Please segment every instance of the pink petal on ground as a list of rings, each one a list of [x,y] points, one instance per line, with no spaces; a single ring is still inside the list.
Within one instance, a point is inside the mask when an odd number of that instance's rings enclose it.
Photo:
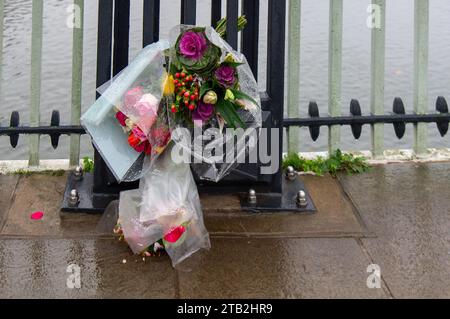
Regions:
[[[42,218],[44,214],[43,212],[38,211],[33,213],[32,213],[30,217],[32,217],[30,218],[34,220],[38,220],[42,219]]]

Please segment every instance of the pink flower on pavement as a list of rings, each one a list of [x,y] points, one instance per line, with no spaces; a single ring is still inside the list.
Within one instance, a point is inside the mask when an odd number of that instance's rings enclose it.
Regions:
[[[30,217],[31,219],[35,220],[39,220],[43,218],[44,213],[40,211],[38,211],[33,213],[32,213]]]

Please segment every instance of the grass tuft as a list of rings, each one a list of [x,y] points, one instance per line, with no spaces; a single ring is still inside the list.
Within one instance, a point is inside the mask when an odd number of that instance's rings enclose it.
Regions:
[[[339,149],[337,151],[331,154],[328,158],[318,157],[312,160],[303,158],[296,153],[289,153],[284,157],[282,166],[285,170],[288,166],[292,166],[296,171],[312,172],[319,176],[323,176],[324,174],[328,173],[335,178],[338,172],[343,172],[349,175],[367,172],[370,168],[366,158],[361,156],[356,156],[346,153],[342,153]]]

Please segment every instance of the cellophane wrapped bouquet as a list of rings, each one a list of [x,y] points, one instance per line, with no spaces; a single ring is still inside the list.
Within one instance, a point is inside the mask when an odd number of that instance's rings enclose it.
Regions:
[[[261,126],[261,116],[260,103],[256,81],[244,56],[231,48],[213,28],[182,25],[172,29],[170,41],[163,40],[146,47],[130,64],[109,83],[98,89],[103,94],[82,117],[82,123],[90,134],[96,147],[119,182],[141,179],[139,189],[121,192],[119,202],[107,208],[107,216],[119,215],[115,230],[128,244],[134,253],[148,256],[168,253],[174,266],[200,249],[210,247],[209,235],[204,225],[199,197],[192,170],[201,178],[218,182],[237,164],[237,159],[251,151],[256,143],[247,143],[246,134],[237,134],[236,130],[254,130]]]

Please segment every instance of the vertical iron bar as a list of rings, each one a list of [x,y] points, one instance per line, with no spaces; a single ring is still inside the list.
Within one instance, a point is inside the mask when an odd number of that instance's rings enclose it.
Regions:
[[[238,32],[237,25],[239,13],[239,0],[227,0],[227,10],[226,15],[227,19],[226,28],[226,39],[233,49],[237,50],[238,38]]]
[[[429,22],[429,0],[415,0],[414,39],[414,110],[416,114],[425,114],[427,110],[428,88],[427,82],[428,78],[427,74],[428,70],[428,56]],[[417,123],[414,127],[414,134],[415,138],[414,143],[414,151],[418,156],[426,154],[427,148],[427,123]]]
[[[181,0],[181,24],[195,25],[196,23],[196,0]]]
[[[113,4],[113,0],[99,0],[98,15],[98,29],[97,33],[98,37],[97,44],[97,64],[96,87],[100,86],[111,79],[112,59],[111,52],[112,54],[112,42]],[[97,99],[99,96],[98,91],[96,95]]]
[[[113,0],[99,0],[98,15],[98,29],[97,36],[98,34],[97,49],[97,64],[96,87],[100,86],[111,79],[112,55],[112,40],[113,8]],[[107,176],[107,167],[101,156],[95,148],[94,161],[94,182],[93,191],[103,192],[105,181],[105,176]],[[99,97],[98,91],[96,94],[97,98]]]
[[[289,0],[289,28],[288,33],[289,37],[288,44],[288,114],[289,118],[295,118],[299,117],[299,108],[300,66],[300,40],[301,18],[301,0]],[[288,152],[299,152],[299,127],[291,127],[287,129],[288,148]]]
[[[385,11],[386,5],[385,0],[372,0],[372,12],[373,16],[372,35],[371,62],[371,113],[374,115],[380,115],[384,114],[384,89],[385,67]],[[372,130],[372,156],[376,158],[383,156],[384,132],[384,124],[375,124],[371,126]]]
[[[30,126],[39,126],[40,120],[40,108],[41,86],[42,49],[43,14],[43,0],[34,0],[32,3],[32,33],[31,56],[31,93],[30,116]],[[39,166],[39,135],[30,135],[29,140],[29,166]]]
[[[331,116],[337,116],[341,115],[341,96],[342,74],[342,41],[343,19],[343,0],[330,0],[329,20],[330,18],[329,27],[329,105],[329,112]],[[332,152],[339,148],[340,136],[340,126],[334,125],[329,127],[329,151]]]
[[[222,5],[221,0],[212,0],[211,3],[211,25],[212,27],[216,27],[217,23],[221,18],[221,9]]]
[[[246,17],[247,21],[247,25],[242,32],[242,52],[246,57],[249,64],[256,79],[258,79],[258,56],[259,34],[259,0],[244,0],[243,5],[243,13]]]
[[[80,24],[78,25],[74,24],[73,35],[72,66],[72,80],[71,103],[71,125],[80,125],[82,91],[82,77],[83,55],[83,41],[84,19],[84,0],[74,0],[74,8],[75,22]],[[70,135],[70,165],[74,166],[79,164],[80,150],[80,135]]]
[[[278,143],[279,151],[275,156],[273,153],[271,157],[278,156],[278,163],[281,165],[283,146],[283,129],[284,101],[284,78],[285,56],[285,27],[286,5],[286,1],[269,0],[268,5],[268,46],[267,69],[267,92],[271,100],[270,107],[272,111],[272,128],[276,128],[280,130]],[[271,188],[273,192],[282,193],[282,172],[280,167],[274,176]]]
[[[117,74],[122,70],[128,65],[129,43],[130,12],[130,0],[115,0],[114,13],[114,40],[113,63],[113,77]]]
[[[143,46],[151,44],[159,40],[160,8],[160,0],[144,0],[143,13]]]
[[[3,70],[2,66],[3,61],[3,38],[4,34],[3,30],[4,26],[4,0],[0,0],[0,100],[1,98],[2,94],[2,90]]]

